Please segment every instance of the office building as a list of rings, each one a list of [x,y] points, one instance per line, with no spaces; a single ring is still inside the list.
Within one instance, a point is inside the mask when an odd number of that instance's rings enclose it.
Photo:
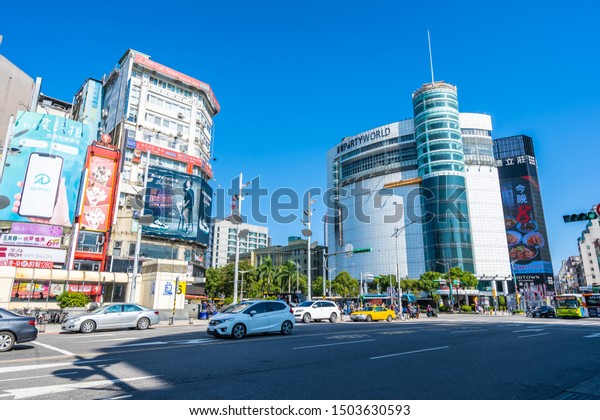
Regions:
[[[238,233],[238,225],[234,224],[229,220],[224,220],[214,219],[211,224],[211,231],[209,253],[209,265],[212,267],[222,267],[235,258],[236,246],[236,241]],[[268,227],[242,223],[239,227],[240,231],[244,229],[248,231],[247,235],[239,238],[239,253],[244,254],[248,253],[255,249],[266,248],[269,244]]]
[[[595,219],[589,221],[578,239],[578,246],[582,272],[581,286],[594,286],[600,284],[600,276],[599,257],[596,251],[598,242],[600,239],[600,220]]]

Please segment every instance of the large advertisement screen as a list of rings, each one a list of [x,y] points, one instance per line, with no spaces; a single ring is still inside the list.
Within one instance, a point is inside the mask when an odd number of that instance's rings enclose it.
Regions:
[[[0,210],[0,220],[9,220],[19,222],[34,222],[52,225],[69,226],[73,223],[87,148],[91,142],[88,126],[76,121],[52,115],[29,112],[19,112],[14,126],[7,157],[7,165],[0,188],[0,194],[9,202],[8,206]]]
[[[83,212],[82,210],[81,225],[82,229],[106,232],[110,225],[113,190],[115,186],[116,176],[117,162],[113,159],[95,155],[90,155],[89,168],[87,182],[84,189]]]
[[[509,255],[520,288],[524,293],[539,294],[545,295],[543,287],[548,291],[553,290],[553,273],[550,253],[535,160],[531,155],[518,157],[502,159],[499,169],[501,193],[504,213]],[[537,297],[531,296],[532,300]],[[543,286],[542,288],[533,286]]]
[[[154,218],[153,223],[143,227],[143,233],[164,237],[191,240],[208,245],[208,229],[212,203],[212,190],[202,178],[196,176],[156,167],[149,167],[144,210],[144,214],[152,214]]]

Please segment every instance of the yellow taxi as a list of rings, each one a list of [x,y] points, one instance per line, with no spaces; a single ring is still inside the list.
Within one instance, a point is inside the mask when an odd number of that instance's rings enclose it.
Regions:
[[[366,306],[362,310],[354,311],[350,315],[351,320],[356,322],[359,321],[365,321],[367,322],[385,320],[391,322],[395,317],[394,311],[382,306]]]

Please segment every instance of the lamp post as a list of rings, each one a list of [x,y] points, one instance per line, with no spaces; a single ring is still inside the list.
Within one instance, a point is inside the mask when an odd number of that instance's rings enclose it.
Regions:
[[[517,309],[521,309],[522,306],[519,297],[518,283],[517,280],[514,266],[515,264],[515,260],[510,260],[511,270],[511,275],[514,283],[515,289],[515,299],[517,302]]]
[[[239,239],[248,235],[248,229],[240,230],[240,228],[243,221],[241,210],[242,208],[243,192],[243,188],[249,185],[251,182],[244,184],[242,182],[242,173],[240,173],[239,180],[239,194],[237,199],[237,203],[236,214],[231,216],[231,222],[237,225],[236,243],[235,262],[234,280],[233,303],[237,303],[238,282],[239,272]]]
[[[397,290],[398,298],[398,308],[401,315],[402,311],[401,294],[400,296],[401,289],[401,285],[399,273],[399,264],[398,243],[398,239],[401,233],[409,226],[416,221],[411,221],[407,224],[406,224],[399,228],[395,226],[394,232],[391,236],[396,238],[395,244],[396,262],[396,278],[398,286],[398,292]]]
[[[446,275],[449,287],[450,294],[449,296],[451,308],[452,310],[453,304],[453,298],[451,293],[452,289],[452,287],[450,275],[450,267],[449,269],[450,264],[449,262],[441,261],[436,261],[437,264],[443,265],[446,269]]]
[[[299,272],[300,266],[297,262],[292,260],[292,263],[295,265],[296,269],[296,292],[300,291],[299,290]]]
[[[241,273],[241,278],[240,295],[240,299],[239,297],[240,302],[243,301],[243,292],[244,278],[244,274],[250,272],[249,270],[240,270],[239,273]]]
[[[310,228],[311,224],[312,208],[312,204],[316,203],[316,199],[311,200],[310,192],[308,192],[307,199],[307,209],[304,213],[306,216],[306,222],[302,223],[307,227],[302,230],[302,234],[307,237],[307,278],[308,300],[312,300],[311,283],[311,250],[314,246],[310,243],[312,232]]]

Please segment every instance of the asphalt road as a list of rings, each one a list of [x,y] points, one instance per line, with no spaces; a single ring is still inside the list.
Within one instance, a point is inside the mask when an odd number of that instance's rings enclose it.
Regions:
[[[536,320],[518,316],[443,315],[436,319],[367,323],[350,322],[298,324],[290,336],[272,335],[253,336],[238,340],[213,338],[206,334],[206,327],[197,325],[154,328],[144,331],[113,331],[88,334],[40,334],[37,341],[16,346],[12,352],[0,353],[0,401],[15,399],[91,399],[256,400],[367,400],[564,399],[600,399],[600,319],[569,320],[553,319]]]

